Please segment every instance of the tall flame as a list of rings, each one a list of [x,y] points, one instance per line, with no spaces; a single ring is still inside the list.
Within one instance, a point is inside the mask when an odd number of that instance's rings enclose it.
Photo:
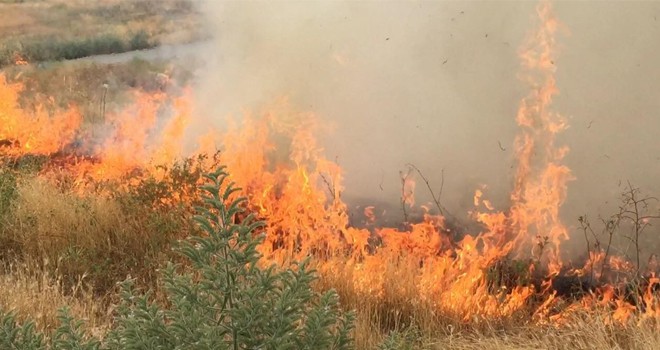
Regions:
[[[552,99],[558,92],[555,79],[557,47],[555,36],[561,26],[554,16],[549,2],[543,0],[536,9],[540,22],[540,27],[528,37],[519,54],[523,69],[521,79],[531,87],[530,94],[521,101],[516,118],[522,133],[516,138],[515,149],[517,164],[514,188],[511,194],[510,229],[515,243],[514,252],[517,256],[532,256],[547,263],[550,273],[557,273],[561,265],[559,251],[560,243],[568,238],[567,230],[559,218],[559,209],[566,196],[567,182],[572,179],[570,168],[560,163],[568,151],[568,147],[555,147],[556,135],[567,128],[566,119],[551,110]]]

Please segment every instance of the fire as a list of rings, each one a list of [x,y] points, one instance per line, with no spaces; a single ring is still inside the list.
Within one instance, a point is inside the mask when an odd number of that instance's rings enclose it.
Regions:
[[[29,63],[26,59],[19,54],[15,52],[14,57],[14,64],[18,66],[22,66],[30,64]]]
[[[7,149],[3,152],[16,154],[27,153],[46,155],[57,152],[73,141],[76,130],[80,127],[82,118],[74,106],[65,111],[52,111],[48,106],[38,105],[34,111],[26,111],[20,107],[18,101],[19,95],[23,88],[21,84],[10,84],[3,75],[0,75],[0,147]]]
[[[559,219],[559,208],[566,197],[566,183],[572,178],[569,169],[560,163],[569,148],[554,146],[555,136],[567,127],[566,120],[550,109],[553,98],[558,92],[555,79],[556,41],[555,36],[560,26],[554,17],[549,2],[543,2],[536,8],[541,25],[537,31],[531,34],[520,50],[520,56],[523,68],[522,79],[531,86],[530,94],[521,101],[516,119],[521,128],[521,133],[516,140],[515,149],[518,166],[516,171],[515,186],[511,196],[512,206],[510,214],[510,227],[518,256],[530,254],[544,260],[548,267],[550,273],[558,273],[561,266],[559,251],[561,242],[568,238],[567,230]]]
[[[564,268],[560,253],[561,243],[568,238],[568,230],[560,220],[559,209],[566,196],[567,184],[572,178],[570,170],[561,163],[569,148],[555,145],[555,136],[567,128],[566,120],[551,110],[551,104],[558,91],[554,77],[557,45],[555,37],[561,26],[554,17],[549,3],[543,1],[536,10],[540,24],[521,48],[522,80],[531,86],[531,92],[521,101],[516,119],[521,132],[515,142],[517,165],[509,210],[497,211],[484,195],[485,186],[475,191],[474,202],[477,209],[483,205],[488,211],[473,213],[483,230],[458,239],[447,233],[445,217],[426,212],[418,222],[409,220],[400,228],[376,227],[375,207],[365,207],[366,227],[351,225],[349,207],[342,199],[344,173],[339,165],[323,157],[323,150],[314,137],[324,126],[314,114],[295,112],[284,99],[259,116],[247,115],[238,120],[228,120],[223,131],[213,130],[196,138],[197,150],[187,151],[189,125],[195,120],[192,91],[188,89],[179,95],[136,93],[133,104],[122,110],[110,113],[100,125],[86,126],[75,107],[62,111],[41,107],[29,112],[18,105],[21,84],[11,84],[0,75],[0,155],[15,157],[28,154],[51,155],[68,152],[75,160],[62,166],[75,178],[78,191],[86,191],[89,183],[108,181],[131,182],[146,176],[164,176],[159,166],[170,164],[187,156],[210,154],[220,148],[219,162],[227,167],[233,181],[242,188],[251,210],[267,222],[265,242],[259,247],[265,261],[283,263],[312,256],[322,275],[349,290],[379,302],[403,300],[464,322],[509,318],[525,312],[540,322],[559,322],[564,314],[554,310],[561,298],[553,289],[552,281]],[[637,305],[632,305],[613,284],[571,304],[565,311],[607,306],[612,309],[611,318],[617,322],[627,324],[635,313],[660,318],[660,307],[655,293],[660,281],[654,276],[648,282]],[[595,252],[583,270],[572,271],[576,275],[586,275],[607,258],[612,269],[630,270],[627,261]],[[415,206],[415,181],[409,173],[401,173],[401,205],[404,211]],[[540,275],[540,286],[528,281],[511,281],[504,262],[511,260],[518,263],[513,274],[531,280]],[[47,168],[42,176],[51,176]]]

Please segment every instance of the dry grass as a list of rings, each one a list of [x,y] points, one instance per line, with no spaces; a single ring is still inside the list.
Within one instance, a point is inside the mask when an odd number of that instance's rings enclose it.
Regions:
[[[477,315],[468,320],[461,319],[440,310],[421,300],[417,289],[416,270],[401,260],[383,261],[381,268],[385,270],[382,290],[357,290],[353,282],[356,269],[349,263],[339,261],[321,264],[318,268],[321,273],[321,278],[317,287],[322,290],[333,288],[338,291],[343,307],[357,311],[356,336],[357,349],[376,349],[385,342],[389,349],[558,349],[566,350],[579,349],[660,349],[660,324],[654,315],[644,321],[642,315],[632,316],[636,319],[626,326],[612,320],[612,309],[601,306],[588,306],[578,311],[565,314],[560,323],[550,322],[546,319],[533,317],[537,304],[531,303],[512,315],[504,318],[487,318]],[[568,302],[556,306],[560,309],[567,308]]]
[[[10,213],[1,219],[0,236],[3,248],[1,252],[5,265],[18,262],[43,268],[55,275],[66,288],[74,287],[84,275],[88,286],[98,296],[104,297],[113,292],[116,284],[130,275],[137,278],[146,286],[154,286],[156,282],[156,270],[161,262],[172,257],[169,248],[172,241],[190,233],[189,219],[180,211],[171,209],[153,210],[148,202],[141,202],[129,196],[118,199],[110,199],[105,196],[91,194],[82,196],[67,192],[47,181],[31,175],[21,175],[17,185],[16,194],[11,204]]]
[[[99,0],[95,1],[77,0],[30,0],[19,2],[0,2],[0,10],[3,14],[3,20],[0,24],[0,37],[16,39],[43,37],[71,38],[92,35],[104,32],[126,33],[144,30],[150,33],[161,43],[175,43],[193,40],[199,36],[198,17],[190,1],[184,0]]]
[[[199,24],[199,16],[189,0],[103,0],[95,1],[73,0],[41,0],[43,1],[0,2],[0,11],[3,15],[3,20],[0,24],[0,65],[11,64],[21,57],[30,61],[39,61],[43,56],[52,59],[61,59],[68,55],[81,57],[101,51],[117,52],[117,42],[123,42],[126,49],[132,48],[131,41],[138,33],[142,33],[140,48],[160,43],[167,44],[190,42],[204,36]],[[84,40],[98,40],[94,47],[87,47],[90,43]]]
[[[63,63],[54,63],[43,68],[35,66],[19,66],[6,68],[4,72],[9,81],[22,84],[24,88],[20,102],[23,107],[30,109],[41,103],[52,101],[55,107],[63,109],[74,106],[80,111],[85,121],[90,122],[100,120],[100,103],[105,102],[107,114],[124,106],[131,98],[134,91],[152,92],[171,87],[186,84],[191,78],[196,62],[152,62],[136,59],[127,62],[112,64],[102,64],[91,62]],[[163,85],[162,76],[169,77],[168,85]]]
[[[382,306],[366,301],[352,307],[357,307],[356,344],[358,349],[375,349],[387,344],[389,349],[425,349],[432,350],[439,349],[473,350],[486,349],[498,350],[547,349],[575,350],[602,349],[622,349],[647,350],[660,348],[660,328],[658,324],[633,325],[626,327],[608,321],[609,310],[591,310],[572,316],[559,326],[537,325],[528,321],[503,325],[499,322],[474,324],[470,323],[454,323],[434,317],[429,317],[427,310],[420,309],[412,318],[388,330],[383,327],[382,317],[391,317],[390,313],[383,315]]]
[[[656,326],[623,328],[611,325],[603,321],[604,318],[593,312],[575,317],[566,325],[558,328],[552,327],[528,326],[503,330],[478,333],[462,332],[445,335],[433,340],[429,340],[422,346],[429,349],[458,349],[462,350],[481,349],[564,349],[568,350],[579,349],[656,349],[660,348],[660,335]]]
[[[85,321],[85,329],[93,334],[102,334],[108,329],[111,311],[106,307],[106,303],[102,302],[87,289],[85,289],[83,280],[68,289],[64,287],[60,280],[56,278],[45,269],[26,264],[10,265],[6,272],[0,276],[0,308],[6,311],[14,311],[20,320],[28,319],[33,320],[39,329],[48,331],[52,330],[58,326],[57,315],[60,308],[67,306],[75,317]]]

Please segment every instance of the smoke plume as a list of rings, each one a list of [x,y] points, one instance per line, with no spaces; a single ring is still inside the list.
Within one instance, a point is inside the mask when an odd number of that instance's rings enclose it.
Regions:
[[[280,96],[287,96],[296,109],[313,112],[336,127],[333,132],[319,135],[327,157],[336,160],[345,170],[345,198],[397,205],[402,185],[398,174],[410,162],[419,168],[436,188],[440,186],[444,168],[443,204],[455,214],[465,213],[471,207],[473,191],[482,184],[488,185],[485,194],[499,210],[507,207],[514,176],[513,142],[518,130],[514,117],[520,100],[530,88],[518,79],[520,68],[517,50],[533,23],[534,2],[432,2],[422,1],[366,2],[314,1],[240,2],[203,1],[199,2],[213,40],[201,53],[207,62],[199,81],[200,111],[212,121],[247,110],[259,110]],[[660,41],[656,40],[660,32],[660,3],[602,2],[595,3],[559,2],[554,5],[558,19],[569,29],[570,35],[558,38],[561,50],[557,63],[558,96],[553,104],[555,111],[567,117],[570,128],[561,134],[557,144],[571,148],[565,161],[577,179],[569,183],[568,198],[563,208],[563,219],[573,232],[579,215],[609,215],[627,179],[648,194],[659,194],[660,144],[656,139],[660,127],[658,90],[660,86]],[[424,186],[417,185],[418,204],[431,200]]]

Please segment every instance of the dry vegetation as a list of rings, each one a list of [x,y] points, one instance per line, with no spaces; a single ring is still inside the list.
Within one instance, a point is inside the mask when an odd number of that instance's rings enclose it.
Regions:
[[[38,329],[51,330],[57,325],[57,310],[64,305],[69,306],[73,315],[86,321],[84,330],[91,334],[102,335],[110,328],[118,299],[116,284],[129,276],[137,279],[140,288],[155,290],[157,299],[163,295],[156,270],[175,258],[170,249],[175,241],[196,232],[191,222],[191,203],[182,203],[176,198],[196,198],[202,167],[193,159],[170,168],[163,179],[143,178],[126,186],[126,179],[98,184],[95,190],[80,194],[65,171],[54,181],[38,176],[44,169],[58,163],[57,156],[28,156],[5,158],[0,169],[0,253],[4,269],[0,285],[0,308],[16,311],[19,319],[35,319]],[[342,260],[332,260],[318,267],[322,273],[317,285],[318,290],[337,289],[343,306],[357,311],[355,338],[358,349],[575,349],[652,349],[660,346],[660,337],[654,322],[624,327],[611,322],[609,308],[572,313],[562,325],[538,324],[532,320],[533,304],[513,316],[501,320],[485,319],[477,316],[465,322],[449,314],[437,313],[421,300],[417,287],[417,267],[402,254],[398,260],[387,260],[381,267],[385,279],[380,297],[355,288],[353,270]],[[118,85],[128,87],[127,80],[135,78],[135,74],[121,74],[135,64],[145,72],[145,62],[133,62],[126,65],[104,66],[91,65],[71,66],[57,65],[52,71],[28,72],[22,74],[48,75],[48,79],[34,79],[32,88],[25,93],[47,97],[46,91],[57,93],[60,73],[83,78],[90,69],[102,77],[114,76]],[[151,78],[148,72],[139,88],[149,90]],[[67,91],[59,93],[66,99]]]
[[[22,62],[35,62],[76,58],[99,54],[114,53],[148,48],[160,44],[170,44],[188,42],[199,39],[202,35],[199,25],[199,16],[189,0],[105,0],[95,1],[73,0],[30,0],[26,1],[0,1],[0,11],[3,17],[0,27],[0,67]]]
[[[159,204],[184,183],[189,185],[188,191],[195,193],[193,187],[199,175],[193,166],[172,172],[172,178],[166,182],[146,181],[113,199],[99,195],[89,194],[82,197],[34,176],[38,164],[4,164],[0,175],[1,251],[4,273],[0,278],[0,308],[15,311],[20,319],[33,319],[40,329],[51,330],[57,325],[57,310],[65,305],[70,307],[73,315],[86,321],[84,330],[100,336],[110,328],[117,297],[116,283],[130,275],[138,280],[141,288],[153,288],[160,294],[156,271],[167,261],[174,259],[169,249],[174,241],[194,232],[194,228],[189,225],[190,211]],[[459,322],[447,315],[436,314],[418,299],[412,272],[391,261],[385,288],[388,294],[383,298],[370,298],[347,283],[351,279],[345,275],[323,275],[317,286],[320,290],[336,287],[343,306],[357,311],[355,338],[359,349],[537,349],[654,349],[660,347],[660,336],[654,323],[624,327],[610,322],[610,309],[594,310],[575,313],[561,325],[539,325],[530,322],[531,309],[525,310],[516,318],[497,322],[474,319],[467,323]]]
[[[76,106],[81,112],[86,122],[98,121],[101,117],[101,108],[103,104],[108,112],[119,108],[129,102],[133,91],[141,91],[151,93],[164,90],[172,85],[181,85],[189,82],[193,75],[194,62],[179,63],[158,61],[147,61],[139,59],[134,59],[125,63],[105,64],[90,62],[72,62],[53,63],[43,67],[35,65],[9,67],[4,69],[4,73],[9,81],[22,83],[25,88],[21,97],[21,106],[30,108],[46,100],[52,101],[52,107],[63,108],[72,105]]]

